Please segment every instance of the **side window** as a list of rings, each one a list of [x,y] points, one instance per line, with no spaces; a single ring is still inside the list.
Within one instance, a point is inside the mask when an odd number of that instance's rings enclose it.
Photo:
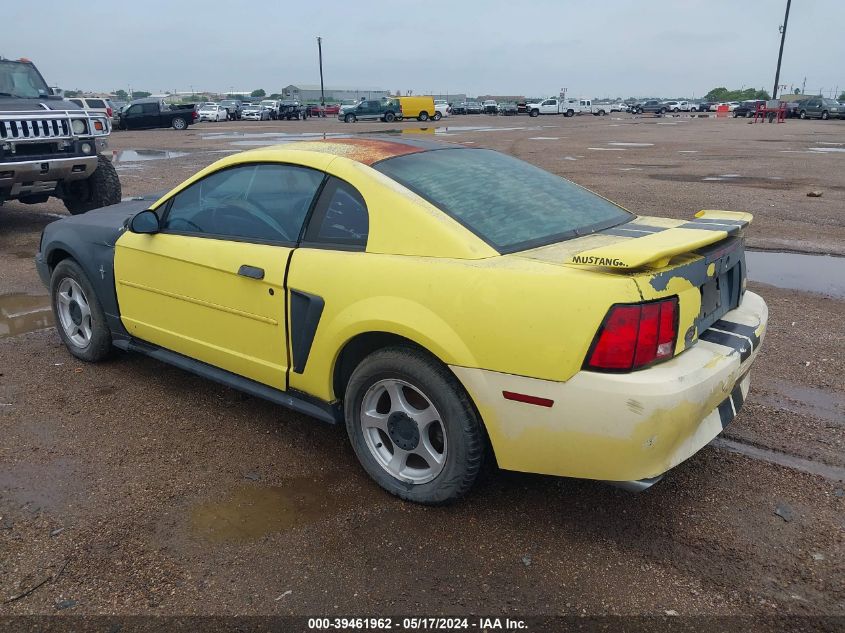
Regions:
[[[316,205],[305,235],[304,241],[311,244],[323,244],[358,250],[362,250],[366,247],[369,228],[369,218],[365,201],[358,191],[346,182],[332,177],[325,186]]]
[[[84,107],[84,104],[82,100],[80,99],[69,99],[69,101],[70,101],[81,107]]]
[[[156,103],[141,103],[142,110],[144,114],[153,114],[158,113],[159,109]]]
[[[221,238],[230,238],[268,242],[295,243],[298,239],[308,211],[324,176],[322,172],[299,166],[276,164],[250,164],[219,171],[195,183],[175,196],[170,204],[163,223],[163,231]]]
[[[137,115],[141,114],[141,105],[131,105],[126,111],[126,115]]]

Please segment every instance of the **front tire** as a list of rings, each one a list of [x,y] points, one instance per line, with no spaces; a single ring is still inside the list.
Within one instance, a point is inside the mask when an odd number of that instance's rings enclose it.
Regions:
[[[420,112],[417,118],[418,121],[426,121],[430,118],[427,112],[423,111],[424,112]]]
[[[345,393],[344,410],[349,438],[358,459],[369,475],[387,491],[403,499],[425,504],[443,504],[459,499],[470,490],[480,471],[485,451],[483,427],[469,398],[455,376],[441,363],[424,352],[407,348],[395,347],[377,351],[365,358],[352,374]]]
[[[68,183],[62,196],[65,207],[73,215],[84,213],[90,210],[116,204],[121,201],[122,194],[120,180],[112,162],[102,155],[98,155],[98,167],[88,179]]]
[[[800,119],[807,119],[807,115],[806,111],[802,110],[801,109],[799,116]]]
[[[529,114],[530,117],[535,117],[539,116],[539,111],[536,109],[532,109]]]
[[[828,111],[823,111],[821,114],[821,119],[823,120],[827,120],[829,119],[829,115]]]
[[[343,120],[347,123],[351,123],[355,121],[356,119],[355,115],[351,114],[346,114]]]
[[[60,337],[70,353],[81,360],[88,362],[98,362],[108,357],[112,351],[112,341],[103,310],[90,282],[81,267],[73,259],[64,259],[56,266],[52,274],[50,285],[52,307],[57,329]]]
[[[438,111],[437,111],[432,117],[434,121],[438,121],[442,119],[442,113]]]

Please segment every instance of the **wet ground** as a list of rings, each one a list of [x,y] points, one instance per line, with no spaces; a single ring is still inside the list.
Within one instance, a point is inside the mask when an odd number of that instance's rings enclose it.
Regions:
[[[750,125],[742,120],[614,117],[458,117],[424,128],[419,123],[345,125],[336,121],[203,123],[184,131],[115,132],[111,145],[126,197],[170,187],[229,152],[302,138],[367,131],[436,135],[444,140],[500,149],[560,173],[640,213],[689,218],[700,208],[740,209],[754,212],[748,257],[750,287],[768,300],[772,318],[744,409],[720,438],[644,494],[634,495],[596,483],[503,472],[490,472],[466,501],[448,508],[423,508],[397,501],[380,491],[358,467],[342,431],[133,354],[94,367],[72,360],[52,326],[47,297],[31,263],[42,227],[65,214],[60,204],[0,207],[0,565],[0,613],[237,614],[461,613],[530,614],[845,614],[845,295],[843,259],[825,255],[845,252],[845,122],[791,121],[782,125]]]

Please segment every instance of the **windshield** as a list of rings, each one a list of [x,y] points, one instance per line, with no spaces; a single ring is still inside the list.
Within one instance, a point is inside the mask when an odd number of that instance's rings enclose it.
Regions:
[[[376,164],[374,168],[420,195],[465,226],[501,253],[513,252],[565,240],[629,221],[632,215],[616,205],[568,180],[540,169],[528,163],[491,150],[458,148],[422,152],[388,159]]]
[[[0,96],[10,96],[22,98],[39,98],[48,96],[51,92],[43,79],[32,64],[5,60],[1,60],[0,65]]]

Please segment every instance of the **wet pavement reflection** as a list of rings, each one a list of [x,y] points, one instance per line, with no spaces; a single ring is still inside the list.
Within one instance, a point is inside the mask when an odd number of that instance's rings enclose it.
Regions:
[[[14,293],[12,294],[0,295],[0,338],[15,336],[50,327],[54,322],[49,297],[45,295],[33,295]]]

